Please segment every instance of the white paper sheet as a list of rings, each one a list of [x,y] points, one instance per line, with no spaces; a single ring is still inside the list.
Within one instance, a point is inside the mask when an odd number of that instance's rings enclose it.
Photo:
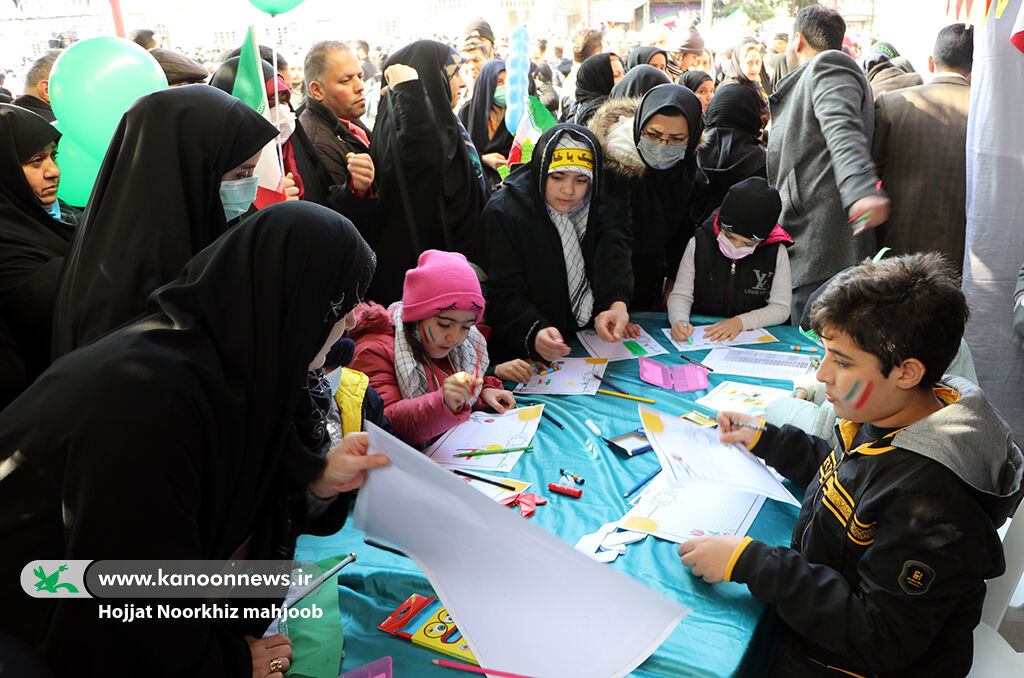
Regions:
[[[602,358],[567,358],[551,362],[552,366],[559,368],[544,374],[535,374],[528,383],[518,385],[514,390],[517,394],[578,395],[584,394],[594,395],[602,385],[598,377],[603,376],[608,362]]]
[[[624,676],[642,663],[663,641],[689,610],[623,573],[590,560],[562,540],[520,516],[517,512],[497,505],[418,452],[369,423],[370,453],[387,453],[391,464],[371,471],[358,495],[353,525],[372,537],[395,545],[409,555],[423,571],[482,666],[542,678],[572,676]],[[566,603],[565,584],[572,581],[573,600]]]
[[[468,420],[448,431],[423,453],[442,466],[462,468],[469,470],[488,470],[506,472],[511,471],[524,451],[468,457],[455,457],[469,449],[497,449],[529,446],[536,432],[543,410],[543,404],[513,409],[500,415],[481,411],[473,412]]]
[[[716,411],[730,411],[748,414],[763,413],[768,403],[778,399],[791,396],[790,390],[776,388],[730,381],[724,381],[695,402]]]
[[[714,370],[715,374],[727,374],[769,379],[792,380],[815,370],[812,363],[813,359],[810,355],[736,348],[715,348],[701,362]]]
[[[757,493],[798,507],[799,503],[765,464],[742,446],[720,443],[717,429],[704,428],[674,416],[661,413],[641,404],[638,408],[648,438],[660,460],[663,470],[659,475],[671,487],[676,487],[690,480],[703,480],[745,491]]]
[[[690,338],[692,341],[677,341],[671,338],[671,328],[663,328],[662,331],[677,350],[684,351],[701,350],[739,345],[760,344],[777,342],[779,340],[764,328],[755,328],[743,330],[731,340],[713,341],[705,337],[705,331],[710,325],[694,326],[694,331]]]
[[[645,330],[641,328],[639,336],[631,339],[624,339],[618,342],[608,342],[599,337],[595,330],[582,330],[577,333],[577,337],[590,355],[596,358],[606,358],[611,361],[634,359],[643,355],[649,356],[668,353],[667,349],[663,347]]]
[[[698,536],[711,535],[745,535],[749,529],[766,498],[762,495],[703,481],[689,481],[675,488],[671,488],[664,474],[658,474],[641,494],[634,508],[628,511],[620,522],[623,528],[652,534],[657,537],[679,543]]]

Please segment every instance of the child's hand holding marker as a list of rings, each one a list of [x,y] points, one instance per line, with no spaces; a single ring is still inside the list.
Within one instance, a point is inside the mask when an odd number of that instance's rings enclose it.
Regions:
[[[454,413],[458,412],[464,407],[483,384],[483,379],[475,378],[465,372],[458,372],[446,378],[443,385],[444,401],[447,407]]]
[[[763,418],[734,412],[718,412],[717,419],[720,442],[725,443],[739,443],[749,447],[763,429]]]
[[[694,331],[694,327],[687,321],[681,320],[674,323],[671,327],[671,337],[673,340],[678,342],[689,339],[692,335]]]

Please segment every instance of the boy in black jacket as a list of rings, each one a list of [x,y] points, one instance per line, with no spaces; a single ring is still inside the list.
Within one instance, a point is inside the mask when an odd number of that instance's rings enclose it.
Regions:
[[[785,627],[772,668],[772,676],[966,676],[972,663],[972,631],[979,621],[987,579],[1000,575],[1006,566],[996,529],[1020,502],[1023,458],[1008,426],[975,385],[955,377],[939,378],[956,353],[968,314],[967,304],[952,274],[936,254],[916,254],[862,265],[839,274],[813,305],[811,320],[827,351],[817,374],[839,418],[836,449],[792,426],[769,427],[763,432],[740,427],[737,423],[760,423],[753,417],[724,411],[718,417],[722,441],[743,443],[794,482],[808,486],[790,548],[769,546],[746,537],[705,537],[686,542],[678,549],[683,563],[708,582],[733,581],[746,583],[756,598],[775,605]]]

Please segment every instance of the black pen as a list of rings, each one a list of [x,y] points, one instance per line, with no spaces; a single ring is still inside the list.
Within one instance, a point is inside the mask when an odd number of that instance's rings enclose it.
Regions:
[[[565,427],[552,416],[543,410],[542,415],[556,425],[559,429],[564,430]]]
[[[458,475],[475,480],[496,486],[509,491],[515,491],[516,487],[512,485],[464,471],[460,469],[452,469],[452,472]]]
[[[686,354],[679,353],[680,357],[687,361],[704,369],[709,372],[713,372],[714,370],[706,365],[685,355]]]
[[[407,554],[398,549],[368,537],[364,537],[363,541],[365,544],[408,558]]]

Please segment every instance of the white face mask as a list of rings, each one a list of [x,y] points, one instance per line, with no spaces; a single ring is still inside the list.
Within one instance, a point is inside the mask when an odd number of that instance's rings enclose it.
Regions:
[[[296,117],[293,111],[291,111],[287,105],[282,103],[270,108],[268,117],[270,122],[276,126],[281,134],[275,139],[279,146],[284,144],[294,132],[296,124]]]
[[[243,179],[222,181],[220,187],[219,192],[227,222],[246,213],[256,197],[258,189],[258,177],[254,175]]]
[[[671,168],[685,158],[687,151],[687,145],[675,146],[664,145],[650,140],[642,136],[636,145],[645,163],[655,169],[664,170]]]
[[[757,246],[743,247],[736,247],[725,235],[725,231],[720,231],[717,238],[719,248],[723,255],[732,260],[739,260],[753,253]]]

